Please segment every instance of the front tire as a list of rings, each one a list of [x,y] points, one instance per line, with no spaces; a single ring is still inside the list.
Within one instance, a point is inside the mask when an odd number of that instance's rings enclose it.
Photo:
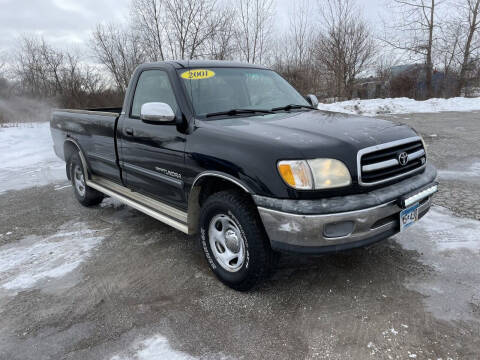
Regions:
[[[75,196],[82,205],[87,207],[99,204],[103,199],[104,195],[96,190],[86,185],[86,181],[87,177],[84,171],[82,163],[78,151],[72,155],[69,165],[70,167],[70,177],[74,191]]]
[[[238,291],[248,291],[269,276],[274,266],[276,255],[271,248],[259,216],[255,208],[248,197],[237,192],[223,191],[214,194],[207,199],[202,207],[200,218],[200,239],[205,256],[210,267],[221,282]]]

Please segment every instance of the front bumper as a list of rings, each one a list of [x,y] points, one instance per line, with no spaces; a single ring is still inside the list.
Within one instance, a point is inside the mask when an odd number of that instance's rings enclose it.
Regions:
[[[431,197],[436,190],[435,176],[436,172],[434,168],[430,166],[429,171],[388,187],[392,190],[389,197],[384,188],[357,196],[368,204],[374,201],[381,202],[372,206],[359,207],[359,199],[352,200],[352,196],[344,197],[344,203],[340,197],[332,199],[310,200],[309,206],[300,207],[297,200],[281,200],[283,209],[288,207],[290,211],[265,206],[265,198],[254,197],[264,226],[274,250],[290,252],[316,254],[339,251],[368,245],[389,237],[400,231],[400,213],[409,199],[420,203],[418,212],[419,218],[424,216],[428,211],[431,205]],[[310,210],[316,207],[319,213],[313,215]],[[327,210],[339,208],[345,211],[331,212]],[[269,204],[276,204],[270,200]],[[317,202],[323,203],[320,207]],[[330,200],[331,206],[327,206]]]

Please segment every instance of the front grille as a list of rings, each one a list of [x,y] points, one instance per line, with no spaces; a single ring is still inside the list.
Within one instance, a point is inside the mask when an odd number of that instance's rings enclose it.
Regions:
[[[361,150],[358,154],[359,176],[359,183],[363,185],[374,185],[403,177],[407,175],[415,172],[424,167],[426,162],[426,154],[420,137],[415,137],[372,147]],[[402,165],[399,160],[405,160],[405,153],[409,155],[406,163]]]

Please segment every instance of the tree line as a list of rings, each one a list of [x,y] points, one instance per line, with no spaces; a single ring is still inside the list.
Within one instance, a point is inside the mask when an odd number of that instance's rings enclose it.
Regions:
[[[235,60],[266,65],[278,71],[302,93],[313,93],[322,98],[346,99],[358,96],[361,84],[375,83],[382,91],[380,96],[406,95],[419,98],[461,96],[467,87],[479,87],[480,69],[479,0],[386,0],[390,18],[382,24],[369,22],[359,7],[361,3],[354,0],[301,0],[292,2],[289,23],[279,32],[275,0],[238,0],[232,1],[200,0],[131,0],[129,22],[101,24],[92,30],[89,45],[92,56],[88,57],[69,50],[55,48],[42,38],[26,35],[19,39],[20,46],[13,58],[8,59],[9,66],[3,65],[0,57],[0,97],[18,95],[50,100],[61,106],[90,107],[121,104],[121,99],[134,69],[139,63],[177,59],[202,59]],[[417,64],[415,79],[408,73],[393,77],[392,69],[401,64]],[[412,91],[420,81],[426,90],[421,94]],[[441,72],[440,86],[437,80]]]

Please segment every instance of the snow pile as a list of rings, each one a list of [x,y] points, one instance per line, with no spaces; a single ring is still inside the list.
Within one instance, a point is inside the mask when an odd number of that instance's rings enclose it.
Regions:
[[[319,104],[318,109],[322,110],[352,114],[359,114],[369,116],[374,116],[384,114],[424,113],[432,113],[448,111],[471,111],[480,110],[480,97],[472,98],[457,97],[448,99],[436,98],[423,101],[418,101],[408,98],[394,98],[380,99],[358,100],[352,100],[328,104]]]
[[[92,249],[99,245],[104,238],[98,231],[89,229],[84,223],[75,223],[68,226],[51,236],[44,238],[36,236],[30,236],[18,242],[0,247],[0,288],[11,291],[22,290],[34,287],[41,281],[60,278],[70,273],[86,260]]]
[[[53,150],[53,144],[50,133],[49,123],[40,123],[38,124],[31,124],[21,125],[17,127],[0,127],[0,194],[8,190],[17,190],[35,186],[40,186],[55,182],[61,181],[66,179],[64,163],[56,156]]]

